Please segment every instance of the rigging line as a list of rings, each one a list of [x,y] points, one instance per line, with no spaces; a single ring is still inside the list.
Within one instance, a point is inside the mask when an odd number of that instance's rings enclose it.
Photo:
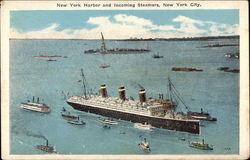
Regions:
[[[181,95],[175,87],[171,81],[170,82],[173,87],[175,91],[176,89],[176,92],[180,95]]]
[[[85,82],[86,80],[84,76],[83,69],[81,69],[82,77],[83,81],[84,93],[85,99],[86,97],[86,87]]]
[[[176,94],[174,95],[177,96],[177,97],[182,103],[186,108],[188,111],[189,109],[189,107],[185,104],[183,99],[178,95],[177,95],[175,91],[172,93]]]
[[[84,77],[85,88],[86,86],[85,90],[86,88],[86,92],[89,92],[88,86],[89,86],[87,81],[84,75],[83,79]]]
[[[177,94],[178,94],[181,100],[184,101],[182,97],[181,96],[181,95],[175,87],[171,81],[170,83],[172,84],[173,88],[176,93]]]

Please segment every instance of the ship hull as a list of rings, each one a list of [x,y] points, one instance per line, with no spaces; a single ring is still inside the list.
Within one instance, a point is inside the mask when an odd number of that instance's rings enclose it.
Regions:
[[[178,120],[161,118],[145,116],[136,114],[126,113],[123,112],[106,109],[89,106],[84,105],[71,102],[66,102],[70,105],[75,109],[78,110],[82,111],[96,114],[104,116],[133,122],[134,123],[139,123],[146,124],[144,123],[150,124],[155,127],[157,128],[161,128],[165,129],[178,131],[191,133],[195,134],[199,134],[200,132],[200,125],[199,121],[192,121]]]

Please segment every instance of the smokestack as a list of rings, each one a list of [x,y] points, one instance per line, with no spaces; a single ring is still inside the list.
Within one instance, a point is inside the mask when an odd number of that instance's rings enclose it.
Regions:
[[[33,96],[32,102],[36,101],[35,100],[35,97]]]
[[[146,93],[145,89],[140,89],[139,91],[139,95],[140,101],[141,103],[146,102]]]
[[[46,146],[48,146],[48,140],[46,140]]]
[[[124,101],[126,100],[125,89],[125,87],[123,86],[118,88],[119,94],[120,99]]]
[[[37,99],[37,103],[39,103],[39,96]]]
[[[106,86],[107,85],[104,84],[100,85],[100,89],[99,90],[100,96],[104,98],[108,97],[107,93]]]

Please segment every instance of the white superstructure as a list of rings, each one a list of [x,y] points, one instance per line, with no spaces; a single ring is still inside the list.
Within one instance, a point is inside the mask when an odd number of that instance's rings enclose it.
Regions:
[[[49,107],[44,104],[32,102],[29,102],[25,103],[21,103],[21,106],[20,107],[24,109],[32,110],[33,111],[47,113],[51,111]]]

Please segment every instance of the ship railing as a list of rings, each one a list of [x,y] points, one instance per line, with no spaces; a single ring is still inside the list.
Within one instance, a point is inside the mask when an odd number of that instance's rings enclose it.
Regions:
[[[109,104],[104,106],[104,107],[117,108],[121,109],[126,108],[130,108],[136,111],[140,111],[144,112],[149,110],[145,108],[143,108],[137,103],[132,103],[134,104],[129,103],[125,104],[127,103],[115,103],[111,101],[110,101],[106,104]],[[70,100],[78,102],[90,103],[94,105],[102,105],[103,107],[103,103],[106,103],[104,102],[103,101],[103,100],[96,96],[92,96],[97,98],[95,100],[85,101],[81,101],[86,99],[83,99],[85,98],[78,96],[80,97],[72,97],[72,99]]]

